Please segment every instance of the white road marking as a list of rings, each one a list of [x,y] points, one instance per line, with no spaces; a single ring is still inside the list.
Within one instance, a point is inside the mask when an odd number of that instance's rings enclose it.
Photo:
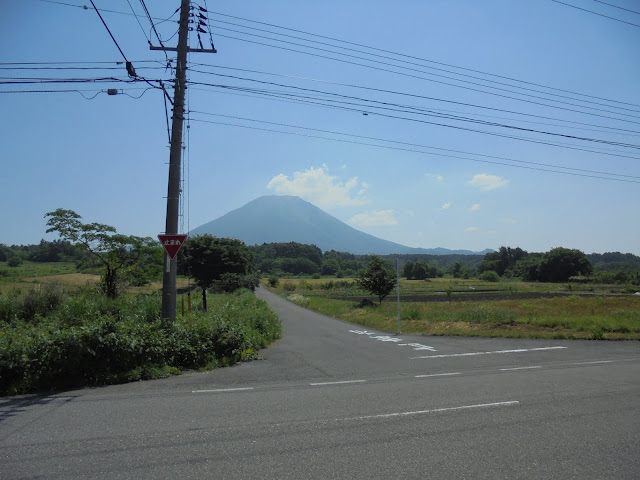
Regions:
[[[543,347],[523,349],[502,350],[498,351],[475,352],[452,354],[444,354],[424,356],[414,357],[409,357],[412,359],[418,359],[441,358],[456,357],[473,356],[493,354],[521,353],[527,352],[542,351],[560,349],[564,349],[569,348],[564,346],[554,346],[552,347]]]
[[[416,375],[415,378],[424,378],[432,377],[449,376],[453,376],[462,374],[459,372],[451,372],[453,373],[448,373],[430,374],[420,375]]]
[[[199,390],[195,390],[190,393],[211,393],[228,392],[232,392],[243,391],[252,390],[255,388],[251,387],[245,387],[241,388],[231,388],[219,389]]]
[[[587,365],[596,364],[613,363],[613,361],[611,360],[605,360],[601,361],[596,361],[580,362],[574,363],[571,365]]]
[[[542,367],[540,366],[527,366],[523,367],[505,368],[498,369],[501,371],[512,371],[521,370],[534,369],[538,369]]]
[[[435,413],[484,408],[514,406],[519,404],[519,401],[505,401],[503,402],[497,402],[482,404],[469,405],[454,407],[448,407],[424,410],[417,411],[399,412],[383,414],[354,417],[340,419],[344,421],[355,420],[378,419],[396,417],[421,415]]]
[[[368,338],[384,342],[390,342],[395,344],[399,346],[409,346],[415,350],[424,350],[435,351],[437,350],[433,347],[418,343],[404,343],[404,340],[394,335],[378,335],[377,333],[364,330],[352,330],[354,329],[348,331],[355,334],[368,336]]]
[[[336,385],[345,384],[362,383],[366,382],[366,380],[348,380],[344,381],[326,382],[310,383],[311,386],[317,386]]]

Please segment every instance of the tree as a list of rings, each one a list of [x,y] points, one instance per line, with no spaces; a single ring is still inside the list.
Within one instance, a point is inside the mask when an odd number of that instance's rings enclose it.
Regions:
[[[323,275],[335,275],[340,269],[340,264],[338,260],[334,257],[325,257],[322,262],[321,271]]]
[[[209,234],[205,234],[189,238],[183,245],[180,271],[191,274],[203,292],[203,303],[206,311],[206,290],[212,287],[219,291],[230,291],[242,287],[247,287],[253,289],[257,286],[257,278],[254,273],[253,256],[248,247],[240,240],[228,238],[217,238]]]
[[[415,262],[414,262],[410,260],[406,262],[403,268],[403,275],[405,278],[409,280],[414,278],[413,269],[414,271]]]
[[[484,258],[482,263],[478,267],[478,271],[480,274],[486,271],[496,271],[499,276],[503,276],[510,271],[512,272],[517,262],[527,257],[529,253],[518,247],[514,249],[513,248],[501,246],[498,252],[487,253]]]
[[[55,211],[45,214],[49,228],[45,232],[57,232],[62,239],[76,245],[82,245],[103,268],[101,283],[104,293],[110,298],[116,298],[119,293],[119,282],[128,276],[133,275],[140,269],[146,267],[148,262],[157,261],[159,249],[157,243],[149,237],[141,237],[118,234],[115,228],[106,224],[94,223],[86,224],[81,221],[81,216],[72,210],[59,208]],[[161,268],[161,264],[154,266],[158,272]]]
[[[571,276],[582,275],[590,275],[593,270],[593,266],[586,256],[582,251],[575,249],[569,249],[561,247],[557,247],[544,254],[541,262],[538,268],[538,279],[543,282],[559,282],[568,281]]]
[[[367,267],[359,271],[357,275],[356,282],[360,287],[377,296],[380,304],[387,295],[391,292],[395,285],[396,279],[396,274],[384,260],[377,256],[372,256]]]
[[[491,282],[499,282],[500,278],[497,272],[490,270],[486,270],[481,274],[480,279],[484,281]]]
[[[459,262],[455,262],[452,269],[452,274],[454,278],[460,278],[462,275],[462,264]]]

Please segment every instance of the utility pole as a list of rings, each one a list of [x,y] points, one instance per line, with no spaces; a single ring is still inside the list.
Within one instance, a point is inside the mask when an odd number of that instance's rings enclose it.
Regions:
[[[178,227],[182,154],[182,146],[186,81],[187,57],[188,51],[197,51],[215,53],[215,49],[189,49],[188,42],[190,10],[190,0],[181,0],[181,10],[180,14],[178,44],[177,48],[150,46],[151,50],[177,51],[176,73],[173,109],[171,139],[165,234],[178,234]],[[162,305],[162,318],[164,322],[175,322],[177,313],[177,291],[176,287],[177,267],[177,258],[172,259],[165,253],[165,266],[163,276]]]
[[[397,335],[401,333],[401,314],[400,291],[399,260],[396,256],[396,279],[397,301]]]

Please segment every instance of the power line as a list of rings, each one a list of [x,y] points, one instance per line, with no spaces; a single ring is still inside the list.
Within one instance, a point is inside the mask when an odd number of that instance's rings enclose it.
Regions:
[[[151,41],[149,37],[147,35],[139,19],[137,14],[135,12],[132,5],[131,6],[130,0],[126,0],[141,30],[150,47],[151,45]]]
[[[560,4],[579,10],[586,12],[603,17],[609,19],[636,27],[640,27],[640,25],[635,23],[629,22],[606,15],[590,10],[573,5],[557,0],[551,0],[552,2]]]
[[[596,1],[598,3],[600,3],[606,5],[622,10],[632,13],[640,15],[640,12],[622,7],[606,2],[599,0],[593,0]]]
[[[268,132],[299,136],[346,143],[376,147],[394,150],[411,152],[448,158],[452,158],[478,162],[512,167],[538,171],[599,179],[640,184],[640,181],[622,178],[615,178],[574,172],[553,170],[523,165],[517,165],[501,162],[463,157],[453,155],[427,152],[415,149],[373,144],[356,141],[331,138],[308,134],[284,131],[280,130],[242,125],[230,123],[191,119],[192,122],[196,122],[214,124],[242,128]],[[567,167],[558,167],[562,169]]]
[[[447,67],[519,83],[570,94],[635,107],[640,107],[636,104],[582,93],[507,76],[491,73],[438,61],[392,51],[377,47],[373,47],[355,42],[348,41],[324,35],[317,34],[266,22],[259,21],[215,11],[209,11],[214,14],[247,22],[258,24],[315,37],[355,46],[414,60]],[[49,0],[39,0],[39,1],[86,9],[86,6],[64,2]],[[102,9],[102,11],[112,13],[126,15],[132,15],[131,13],[112,10]],[[232,37],[227,37],[238,40],[255,43],[245,39],[240,39]],[[151,17],[162,22],[171,19],[163,19]],[[458,75],[464,75],[456,72],[449,72]],[[256,28],[254,27],[242,26],[245,28]],[[346,48],[335,45],[336,48]],[[282,47],[270,46],[274,48],[284,48]],[[374,55],[370,53],[365,53],[368,55]],[[221,20],[213,20],[215,21],[222,22]],[[305,39],[303,40],[311,42],[310,40]],[[488,78],[484,81],[491,81]],[[171,16],[173,17],[178,10]],[[546,94],[553,95],[551,92]],[[575,99],[579,101],[584,100]]]
[[[216,22],[238,26],[242,28],[259,31],[304,41],[304,42],[315,43],[384,59],[416,66],[450,74],[519,89],[526,91],[602,106],[640,113],[637,109],[618,107],[590,100],[579,99],[565,95],[542,91],[535,89],[519,86],[508,83],[483,78],[472,75],[454,72],[445,69],[427,66],[414,62],[395,59],[389,56],[366,52],[362,50],[339,46],[324,42],[314,41],[299,37],[254,27],[250,27],[220,20],[216,20]],[[583,108],[592,108],[610,113],[619,113],[576,104],[516,91],[508,89],[462,79],[396,64],[375,60],[354,55],[278,39],[218,26],[218,29],[283,43],[354,58],[379,64],[421,73],[433,76],[510,93],[548,101],[553,101]],[[435,83],[442,83],[446,85],[467,89],[493,95],[494,93],[439,81]],[[423,79],[429,81],[436,81],[432,79]],[[268,47],[272,45],[262,44]]]
[[[132,77],[136,77],[136,75],[132,65],[126,57],[124,53],[103,18],[100,12],[97,8],[92,0],[90,0],[91,4],[98,15],[104,26],[108,32],[114,43],[125,60],[128,73]]]
[[[640,158],[618,153],[610,153],[606,151],[584,148],[571,144],[539,140],[530,138],[485,131],[434,122],[430,122],[423,120],[396,116],[374,112],[369,113],[386,118],[390,118],[428,124],[488,135],[539,144],[580,151],[601,154],[623,158],[638,159]],[[276,93],[265,93],[263,91],[225,85],[208,84],[200,82],[192,82],[192,84],[209,86],[246,92],[261,92],[268,97],[283,98],[292,98],[287,96],[282,97]],[[297,102],[319,106],[333,108],[360,114],[364,111],[360,108],[353,108],[335,105],[328,105],[324,103],[316,102],[308,100],[298,99]]]
[[[195,110],[190,113],[213,116],[266,124],[330,134],[369,140],[379,141],[407,146],[431,149],[468,155],[473,155],[487,158],[491,158],[519,163],[555,168],[559,168],[581,172],[613,176],[636,179],[640,180],[640,176],[599,171],[590,170],[536,162],[519,160],[511,158],[482,154],[471,152],[437,147],[394,140],[376,137],[367,136],[314,128],[269,121],[259,120],[251,118],[204,112]]]
[[[457,105],[493,111],[546,120],[558,121],[578,125],[594,127],[617,131],[625,133],[636,134],[640,134],[640,131],[624,129],[603,125],[586,123],[563,119],[502,109],[438,98],[398,91],[337,82],[321,79],[296,76],[246,69],[199,63],[193,63],[192,65],[251,73],[314,82],[351,88],[415,98],[435,101],[454,104]],[[202,73],[213,74],[213,72],[204,72]],[[479,116],[485,115],[473,114]]]
[[[331,60],[381,71],[397,74],[403,76],[424,80],[428,80],[437,83],[446,83],[441,81],[428,79],[415,75],[359,63],[351,61],[314,53],[302,51],[280,46],[267,44],[251,40],[234,37],[222,34],[218,34],[219,37],[228,38],[249,43],[267,46],[278,49]],[[467,87],[468,90],[477,91],[490,94],[496,96],[524,102],[536,105],[577,113],[633,123],[639,123],[632,120],[628,120],[609,116],[591,112],[587,112],[559,106],[546,104],[540,102],[512,97],[496,93],[483,91]],[[634,118],[640,118],[626,114],[619,114],[621,115],[630,116]]]
[[[151,27],[157,39],[160,44],[160,46],[164,47],[164,45],[155,27],[155,25],[147,7],[144,0],[139,0],[148,19],[151,25]],[[148,43],[151,45],[151,42]],[[165,54],[166,56],[166,51]]]
[[[424,58],[405,54],[388,50],[378,47],[373,47],[359,43],[344,40],[333,37],[317,34],[274,24],[226,14],[219,12],[211,12],[218,15],[243,21],[272,27],[288,31],[299,33],[313,37],[320,38],[368,49],[401,57],[428,63],[484,75],[511,81],[548,89],[601,100],[635,106],[637,107],[638,105],[572,91],[510,77],[468,68]]]
[[[389,109],[387,106],[402,107],[403,109],[393,111],[399,111],[405,113],[432,116],[451,120],[477,123],[488,126],[512,129],[545,135],[555,136],[584,141],[611,145],[629,148],[640,148],[640,145],[630,144],[625,143],[599,139],[545,131],[492,122],[471,119],[464,117],[445,115],[435,115],[427,110],[411,107],[411,111],[404,110],[408,106],[387,102],[383,102],[357,97],[318,90],[271,82],[230,75],[214,74],[213,75],[270,85],[298,90],[318,94],[328,95],[344,99],[363,101],[369,104],[379,104],[384,106],[376,106],[375,108]],[[200,84],[197,82],[190,82],[194,84]],[[191,70],[197,72],[198,70]]]

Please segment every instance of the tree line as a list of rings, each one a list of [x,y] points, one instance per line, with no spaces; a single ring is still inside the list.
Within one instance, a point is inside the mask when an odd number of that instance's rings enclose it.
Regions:
[[[178,256],[179,272],[194,278],[203,289],[212,288],[217,291],[232,291],[238,288],[254,288],[260,276],[282,277],[295,276],[353,278],[368,267],[375,256],[354,254],[332,250],[324,252],[316,246],[292,242],[283,242],[249,246],[238,240],[199,235],[188,239]],[[640,283],[640,256],[615,252],[587,255],[579,250],[559,247],[543,253],[530,253],[518,247],[514,248],[502,246],[498,251],[480,255],[426,255],[412,254],[380,256],[390,270],[394,270],[394,262],[399,262],[402,276],[413,281],[446,276],[457,278],[480,278],[497,281],[501,278],[519,278],[526,281],[563,282],[573,279],[603,283]],[[48,232],[56,232],[61,238],[50,242],[43,240],[38,245],[18,246],[0,245],[0,260],[10,267],[18,265],[25,260],[35,262],[74,262],[81,271],[99,271],[102,275],[101,285],[107,295],[113,297],[127,285],[141,285],[161,278],[163,259],[163,249],[155,239],[118,234],[110,225],[82,222],[80,216],[72,210],[58,209],[46,214]]]

